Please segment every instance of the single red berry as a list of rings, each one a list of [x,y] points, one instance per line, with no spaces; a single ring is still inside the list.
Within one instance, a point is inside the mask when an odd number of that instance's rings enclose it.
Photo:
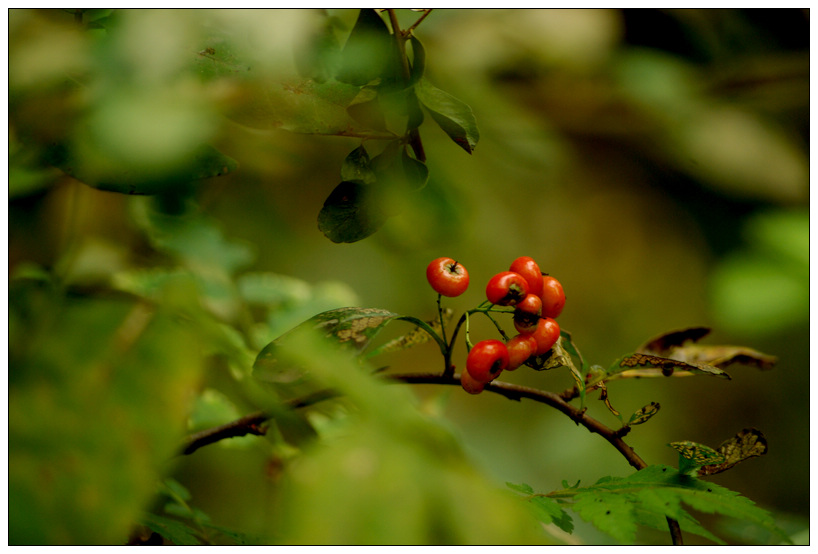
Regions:
[[[468,371],[463,371],[460,377],[461,385],[464,390],[470,394],[478,394],[484,390],[485,384],[475,380]]]
[[[427,266],[426,272],[427,280],[434,290],[443,296],[452,297],[458,296],[465,292],[469,284],[469,275],[465,267],[451,258],[442,257],[434,260]]]
[[[537,263],[530,257],[526,256],[522,256],[513,261],[509,269],[511,271],[520,274],[525,278],[529,286],[529,293],[539,296],[541,294],[543,283],[543,275]]]
[[[494,379],[508,366],[509,358],[509,353],[505,344],[501,341],[492,339],[481,341],[474,345],[468,354],[466,362],[466,369],[473,379],[481,383],[488,383]]]
[[[542,301],[540,297],[533,294],[528,294],[524,299],[515,306],[515,311],[513,319],[514,325],[519,333],[529,333],[533,332],[539,320],[542,309]]]
[[[535,339],[537,343],[537,347],[534,354],[540,356],[546,353],[552,348],[559,338],[560,334],[560,329],[558,324],[554,319],[547,317],[541,317],[532,335]]]
[[[509,355],[509,363],[506,370],[511,371],[521,366],[536,352],[537,344],[535,337],[531,334],[519,334],[508,341],[506,345]]]
[[[553,277],[546,275],[544,277],[542,292],[540,296],[542,300],[542,315],[547,317],[554,318],[558,317],[562,311],[566,301],[565,295],[561,283]]]
[[[528,284],[524,277],[517,273],[509,271],[505,271],[494,275],[489,281],[486,288],[486,295],[488,300],[493,304],[505,306],[512,306],[523,300],[528,293]]]

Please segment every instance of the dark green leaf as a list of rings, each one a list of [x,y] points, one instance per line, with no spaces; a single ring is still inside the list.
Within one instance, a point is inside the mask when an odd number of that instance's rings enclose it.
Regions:
[[[406,103],[408,119],[406,125],[407,129],[416,129],[424,122],[424,114],[422,110],[414,88],[407,89],[408,93],[406,100]]]
[[[479,139],[479,134],[475,118],[469,106],[451,95],[431,85],[425,78],[421,78],[415,85],[417,97],[421,104],[428,110],[432,117],[453,141],[469,153],[472,153]]]
[[[427,184],[429,172],[426,164],[409,156],[405,148],[401,154],[401,158],[404,181],[408,190],[417,190],[422,188]]]
[[[341,53],[341,65],[336,77],[340,81],[351,84],[361,86],[383,77],[387,74],[388,66],[394,62],[395,48],[394,40],[385,23],[374,9],[361,9],[357,20],[347,40]]]
[[[196,535],[196,531],[186,524],[176,520],[153,514],[147,514],[142,518],[142,523],[150,529],[178,546],[189,546],[200,545],[200,542]]]
[[[424,163],[411,157],[408,153],[405,146],[398,141],[391,141],[380,154],[372,159],[371,167],[375,173],[378,184],[388,193],[399,195],[419,190],[425,186],[428,180],[428,168]]]
[[[410,42],[412,50],[412,60],[409,85],[411,86],[417,82],[423,77],[425,70],[425,50],[419,39],[413,35],[410,38]]]
[[[380,98],[377,97],[369,101],[351,104],[346,110],[349,116],[366,128],[378,131],[387,131],[387,126],[385,116],[381,106]]]
[[[48,162],[72,177],[88,185],[101,190],[138,195],[149,195],[177,191],[186,187],[194,181],[225,175],[235,171],[238,166],[238,162],[209,145],[202,145],[189,157],[174,167],[163,170],[153,169],[140,170],[132,168],[108,168],[102,172],[85,166],[83,160],[76,158],[65,148],[61,146],[54,147],[48,154]]]
[[[371,235],[379,229],[386,222],[386,215],[371,186],[359,181],[343,181],[334,189],[325,202],[318,216],[318,226],[320,231],[332,241],[338,243],[349,243],[359,241]]]
[[[371,160],[363,144],[348,154],[343,163],[341,169],[341,177],[343,181],[355,181],[364,183],[370,185],[374,183],[375,179],[375,175],[371,167]]]

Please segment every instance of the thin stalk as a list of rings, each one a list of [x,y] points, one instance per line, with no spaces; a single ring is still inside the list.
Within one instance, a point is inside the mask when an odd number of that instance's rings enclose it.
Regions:
[[[400,28],[395,9],[387,9],[387,11],[398,50],[404,84],[408,84],[411,77],[411,71],[407,57],[405,44],[409,34],[401,30]],[[426,162],[426,157],[422,142],[417,128],[408,128],[406,132],[407,142],[411,147],[418,161],[422,162]],[[417,21],[414,26],[416,26],[421,21]]]

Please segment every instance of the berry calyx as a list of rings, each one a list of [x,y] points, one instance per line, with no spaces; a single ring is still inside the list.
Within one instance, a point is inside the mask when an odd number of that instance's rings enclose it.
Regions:
[[[553,319],[549,317],[541,317],[535,329],[531,335],[536,340],[537,346],[534,355],[541,356],[550,350],[558,340],[560,335],[560,328],[557,322]]]
[[[523,276],[529,285],[529,293],[539,296],[541,293],[543,285],[543,275],[537,263],[531,257],[523,256],[514,260],[510,266],[509,270]]]
[[[515,305],[524,299],[529,291],[527,282],[524,277],[517,273],[509,271],[505,271],[494,275],[489,281],[486,288],[486,295],[488,300],[493,304],[505,306],[511,306]]]
[[[532,334],[519,334],[508,341],[506,345],[509,355],[509,362],[506,370],[512,371],[522,365],[536,352],[537,346],[536,340]]]
[[[547,317],[554,318],[558,317],[562,311],[566,301],[565,295],[561,283],[556,279],[548,274],[543,277],[543,285],[542,292],[540,296],[542,301],[542,315]]]
[[[519,333],[531,333],[536,326],[542,311],[542,302],[539,296],[529,293],[523,300],[516,305],[513,320],[515,328]]]
[[[509,359],[509,353],[505,344],[501,341],[493,339],[481,341],[474,345],[467,355],[466,366],[467,371],[475,381],[482,383],[488,383],[497,377],[504,369],[508,367]]]
[[[451,258],[446,257],[442,257],[434,260],[427,266],[426,273],[427,280],[433,289],[441,295],[449,297],[455,297],[460,295],[468,289],[469,281],[469,275],[465,267]]]

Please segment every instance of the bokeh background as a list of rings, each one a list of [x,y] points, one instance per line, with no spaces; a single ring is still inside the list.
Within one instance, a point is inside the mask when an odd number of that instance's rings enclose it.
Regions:
[[[303,43],[313,15],[305,11],[25,11],[9,11],[9,276],[48,271],[76,294],[95,294],[121,271],[162,265],[167,259],[150,247],[132,207],[145,199],[94,189],[48,166],[46,153],[53,144],[70,144],[98,175],[117,168],[170,167],[203,140],[238,162],[235,172],[199,182],[192,195],[200,210],[248,254],[241,270],[285,275],[297,290],[269,332],[282,332],[320,310],[346,305],[376,307],[429,319],[435,315],[435,296],[425,281],[424,268],[433,257],[452,256],[468,267],[473,282],[468,293],[446,303],[458,312],[481,302],[484,283],[518,256],[529,255],[563,283],[568,301],[560,321],[589,361],[605,366],[662,332],[700,324],[714,328],[706,343],[744,345],[779,357],[773,371],[734,366],[731,381],[705,377],[614,382],[609,391],[612,403],[626,415],[654,400],[663,406],[656,418],[631,432],[627,440],[648,463],[677,464],[668,441],[691,440],[715,447],[746,426],[763,430],[770,451],[712,479],[772,510],[790,532],[806,528],[809,506],[809,10],[434,10],[414,32],[426,47],[426,78],[471,106],[480,128],[480,143],[469,156],[429,120],[420,128],[430,173],[429,184],[377,233],[354,244],[332,244],[316,227],[317,212],[338,182],[341,163],[360,140],[281,131],[266,113],[236,116],[245,94],[293,74],[293,50]],[[413,389],[423,409],[447,419],[478,468],[498,482],[526,482],[542,492],[559,488],[562,480],[590,484],[603,475],[628,475],[630,467],[609,445],[543,405],[422,386]],[[270,489],[258,485],[266,458],[260,451],[210,447],[174,466],[173,476],[190,489],[197,505],[222,525],[240,527],[255,518]],[[200,79],[207,46],[218,49],[225,34],[239,39],[235,65],[239,78]],[[383,358],[396,371],[438,370],[440,353],[430,345]],[[567,373],[520,371],[502,378],[559,392],[573,384]],[[11,464],[21,427],[15,401],[24,383],[14,362],[10,368]],[[357,10],[329,10],[340,41],[354,24]],[[607,540],[576,519],[581,540],[592,543]],[[594,398],[589,408],[605,423],[617,423]],[[492,328],[475,321],[471,338],[492,337]],[[754,542],[750,530],[731,529],[732,541]],[[399,9],[399,18],[407,27],[419,14]],[[205,371],[201,388],[224,385]],[[667,540],[645,533],[642,542]],[[454,360],[462,368],[465,349]]]

